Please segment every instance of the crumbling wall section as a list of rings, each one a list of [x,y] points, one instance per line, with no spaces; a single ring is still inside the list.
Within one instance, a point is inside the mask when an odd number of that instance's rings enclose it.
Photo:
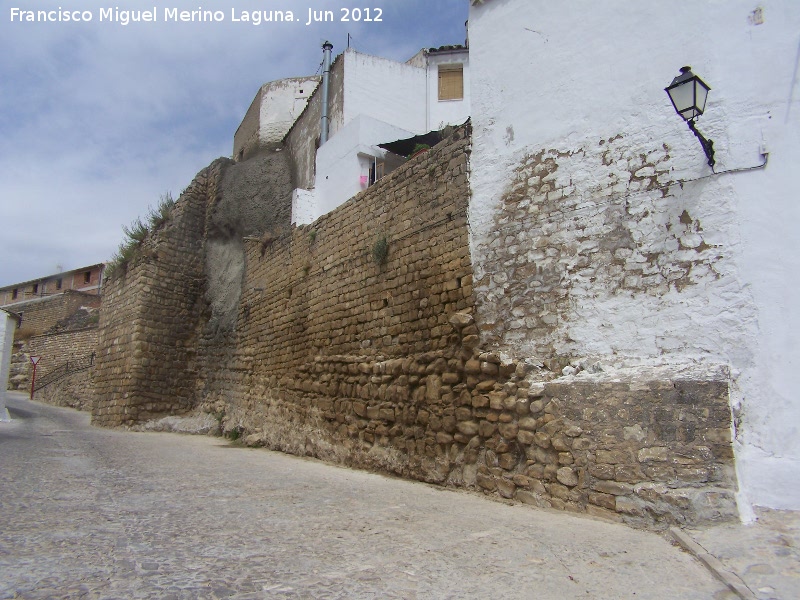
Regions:
[[[726,363],[731,355],[750,355],[756,314],[751,299],[731,274],[737,229],[726,206],[732,201],[722,182],[705,180],[676,182],[668,145],[635,151],[623,135],[607,139],[589,140],[580,147],[532,150],[520,157],[492,214],[492,225],[473,238],[476,264],[476,286],[480,299],[483,339],[491,348],[549,363],[558,371],[573,359],[686,363],[695,360]],[[719,199],[714,205],[697,201],[701,194],[715,189]],[[733,336],[730,331],[730,318],[735,313],[740,324]]]

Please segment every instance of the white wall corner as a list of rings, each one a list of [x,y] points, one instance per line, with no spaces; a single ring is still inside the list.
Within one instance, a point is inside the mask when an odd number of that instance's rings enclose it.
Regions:
[[[315,190],[295,189],[292,194],[292,219],[291,221],[293,225],[304,225],[312,223],[320,216],[318,209]]]

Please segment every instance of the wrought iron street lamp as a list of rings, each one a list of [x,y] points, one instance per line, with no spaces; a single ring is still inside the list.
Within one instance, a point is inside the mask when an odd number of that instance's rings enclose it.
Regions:
[[[681,74],[673,79],[672,83],[665,89],[669,96],[676,111],[687,123],[690,129],[699,140],[708,159],[708,164],[713,168],[715,163],[713,141],[704,137],[696,128],[695,121],[704,112],[708,93],[710,88],[706,83],[692,72],[689,66],[681,67]]]

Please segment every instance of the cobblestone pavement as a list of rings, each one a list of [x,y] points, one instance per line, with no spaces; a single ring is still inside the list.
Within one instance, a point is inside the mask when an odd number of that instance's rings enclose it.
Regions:
[[[711,527],[689,530],[685,532],[700,548],[700,553],[706,552],[718,560],[718,564],[714,566],[720,570],[724,579],[743,585],[742,597],[748,599],[769,600],[800,599],[800,511],[771,511],[762,509],[757,512],[757,522],[747,525],[732,523]]]
[[[499,503],[478,496],[346,469],[266,451],[232,447],[219,438],[106,430],[89,427],[87,414],[29,402],[13,393],[8,403],[13,422],[0,424],[0,598],[402,598],[406,599],[471,598],[723,599],[735,597],[692,557],[658,535],[576,516]]]

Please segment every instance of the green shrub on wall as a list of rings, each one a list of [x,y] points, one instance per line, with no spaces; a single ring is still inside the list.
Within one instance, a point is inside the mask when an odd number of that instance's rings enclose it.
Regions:
[[[386,262],[388,255],[388,240],[386,234],[382,233],[377,238],[372,249],[372,256],[377,265],[381,265]]]

